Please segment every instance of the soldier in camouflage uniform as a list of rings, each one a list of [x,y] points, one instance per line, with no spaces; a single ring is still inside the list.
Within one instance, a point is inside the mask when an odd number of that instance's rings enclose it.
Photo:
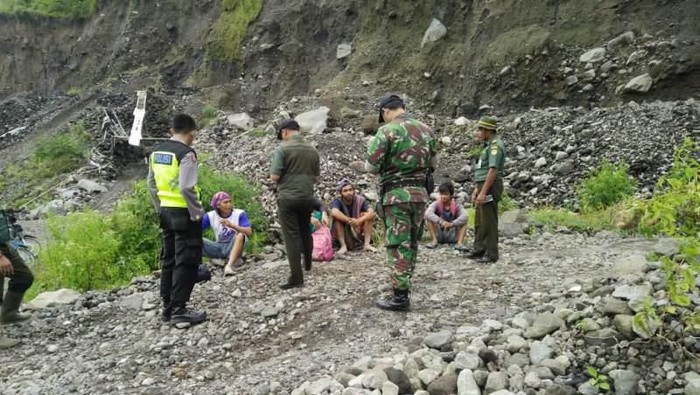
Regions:
[[[410,304],[409,295],[411,287],[411,280],[417,256],[418,244],[422,234],[423,216],[428,198],[426,187],[426,173],[436,167],[436,141],[433,131],[426,125],[407,116],[404,103],[400,97],[391,94],[380,101],[379,123],[388,122],[380,128],[371,140],[366,156],[366,167],[368,171],[379,174],[381,178],[381,195],[380,200],[386,232],[385,238],[387,253],[387,263],[391,270],[391,283],[393,287],[393,295],[377,301],[378,308],[389,310],[407,310]]]
[[[498,202],[501,200],[504,188],[502,179],[504,171],[505,157],[505,148],[503,143],[496,135],[497,122],[493,117],[484,116],[478,122],[477,138],[482,142],[483,148],[478,162],[476,166],[474,179],[476,184],[472,196],[472,201],[476,204],[475,219],[475,234],[473,250],[469,257],[481,263],[491,263],[497,261],[499,257],[498,250]]]

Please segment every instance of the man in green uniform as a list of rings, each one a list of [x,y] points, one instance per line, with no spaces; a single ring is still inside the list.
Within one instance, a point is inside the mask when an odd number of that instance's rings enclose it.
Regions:
[[[498,248],[498,203],[501,199],[503,192],[503,176],[505,160],[505,148],[503,142],[496,137],[497,122],[494,118],[485,116],[478,121],[477,139],[483,143],[483,148],[475,169],[475,187],[471,197],[476,206],[475,217],[475,235],[472,252],[467,256],[481,263],[490,263],[495,262],[499,259]]]
[[[196,123],[189,115],[180,114],[174,117],[171,131],[172,137],[155,148],[149,159],[148,188],[155,208],[159,215],[163,241],[161,256],[161,264],[160,291],[163,304],[162,320],[173,324],[184,323],[197,324],[206,320],[206,312],[187,309],[186,305],[189,301],[193,287],[197,279],[197,274],[202,258],[202,228],[201,223],[204,211],[200,201],[200,193],[197,184],[197,156],[192,146],[196,133]]]
[[[417,256],[418,244],[421,237],[425,207],[429,199],[426,187],[426,173],[434,169],[437,163],[435,134],[428,126],[407,116],[404,102],[399,96],[391,95],[381,99],[379,107],[379,123],[386,122],[371,140],[366,155],[366,170],[380,175],[381,191],[380,201],[386,232],[387,263],[391,270],[391,282],[393,289],[393,295],[377,301],[377,307],[387,310],[407,310],[410,304],[409,293],[411,289],[411,280]]]
[[[317,151],[300,133],[300,125],[294,119],[286,119],[279,124],[277,138],[283,141],[274,152],[270,169],[270,180],[277,183],[278,197],[278,213],[290,269],[290,275],[287,281],[280,283],[279,287],[283,289],[289,289],[303,286],[304,280],[301,261],[303,255],[306,271],[311,270],[313,246],[311,233],[309,229],[311,215],[315,204],[314,185],[320,178],[320,158]]]
[[[32,285],[34,278],[32,273],[20,256],[10,243],[10,232],[9,228],[11,225],[4,211],[0,210],[0,305],[2,306],[0,310],[0,323],[7,324],[24,321],[30,319],[31,315],[18,312],[25,292]],[[19,340],[11,339],[0,335],[0,349],[4,349],[12,347],[19,344]],[[2,293],[4,289],[3,285],[5,277],[9,278],[9,284],[3,299]]]

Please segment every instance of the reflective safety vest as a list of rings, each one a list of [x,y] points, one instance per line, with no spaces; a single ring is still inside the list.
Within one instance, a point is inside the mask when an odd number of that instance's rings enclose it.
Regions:
[[[185,155],[190,152],[195,152],[192,148],[183,143],[173,140],[167,140],[157,146],[150,156],[149,164],[153,172],[157,188],[157,194],[160,201],[161,207],[186,208],[187,204],[185,199],[180,190],[179,180],[180,162]],[[196,185],[194,189],[197,195],[197,199],[200,200],[200,193],[199,189]]]

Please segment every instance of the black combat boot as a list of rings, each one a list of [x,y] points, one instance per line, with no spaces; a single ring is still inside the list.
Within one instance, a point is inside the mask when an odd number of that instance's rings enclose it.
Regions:
[[[172,312],[172,307],[170,302],[168,301],[164,301],[161,316],[161,320],[164,322],[168,322],[171,320]]]
[[[379,308],[384,310],[399,311],[404,311],[408,310],[410,305],[409,292],[408,290],[404,290],[394,289],[393,296],[390,296],[384,299],[379,299],[376,303]]]
[[[176,307],[172,306],[171,324],[176,325],[174,324],[183,323],[198,324],[203,322],[207,319],[207,315],[205,311],[201,311],[188,309],[184,307]]]

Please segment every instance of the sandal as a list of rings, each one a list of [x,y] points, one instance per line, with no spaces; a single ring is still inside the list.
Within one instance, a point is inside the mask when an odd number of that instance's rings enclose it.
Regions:
[[[426,245],[426,248],[430,249],[434,249],[436,248],[438,244],[436,243],[430,243]]]

